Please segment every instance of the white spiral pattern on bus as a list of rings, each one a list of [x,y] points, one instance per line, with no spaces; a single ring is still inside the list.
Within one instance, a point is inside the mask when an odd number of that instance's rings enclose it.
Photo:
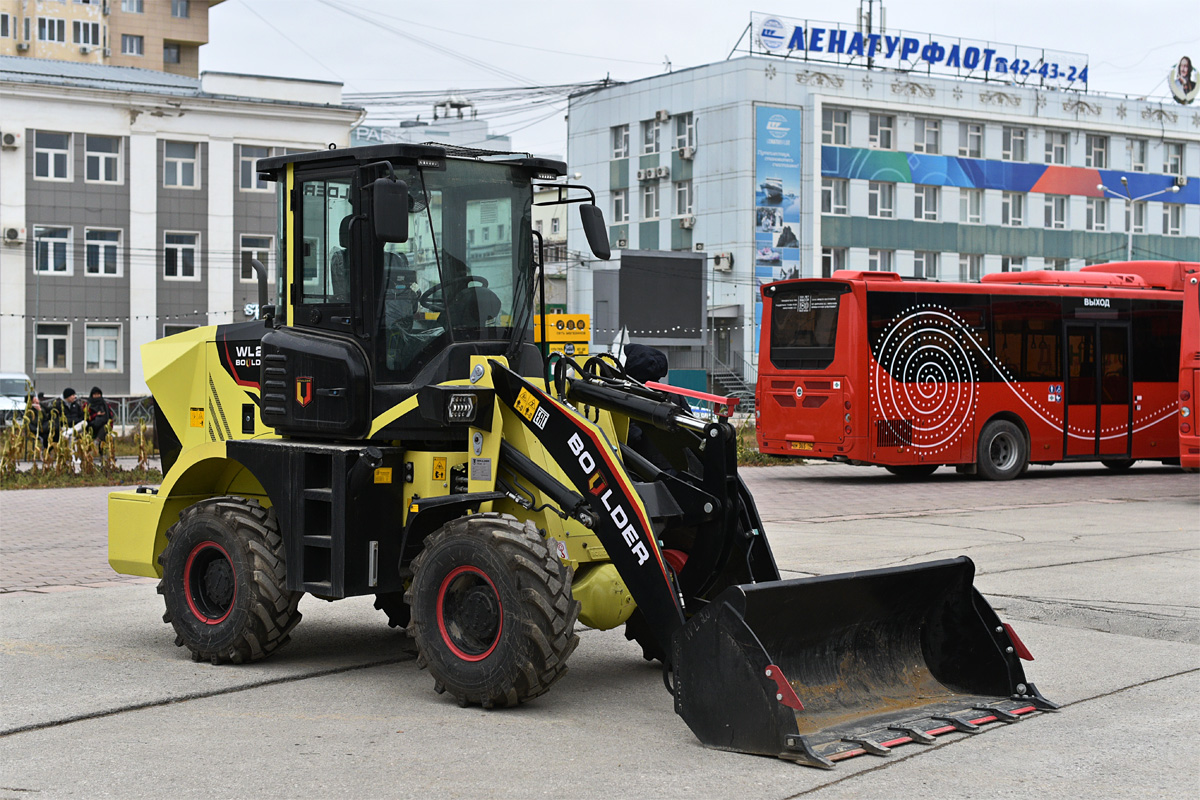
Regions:
[[[965,321],[946,306],[920,303],[891,321],[880,346],[878,359],[872,366],[873,399],[885,426],[889,425],[895,441],[902,440],[902,432],[894,427],[898,421],[912,420],[912,446],[935,452],[949,447],[961,437],[973,421],[978,399],[976,383],[981,372],[980,363],[991,367],[1029,412],[1059,432],[1063,432],[1062,405],[1052,410],[1022,388],[1005,365],[993,358]],[[1160,407],[1143,411],[1139,405],[1132,426],[1135,434],[1171,418],[1176,412],[1173,400]],[[1100,440],[1113,440],[1128,435],[1128,425],[1117,425],[1100,429]],[[1070,425],[1066,433],[1070,439],[1089,441],[1097,435],[1092,429]],[[885,386],[884,375],[891,375]]]
[[[962,436],[973,419],[978,400],[977,377],[980,373],[976,355],[981,349],[965,322],[943,306],[919,305],[912,311],[892,321],[882,340],[873,378],[874,392],[883,425],[888,426],[906,420],[912,420],[911,445],[932,452],[948,448]],[[898,429],[889,431],[896,441],[903,441],[903,432]],[[884,375],[891,375],[891,380],[883,381]]]

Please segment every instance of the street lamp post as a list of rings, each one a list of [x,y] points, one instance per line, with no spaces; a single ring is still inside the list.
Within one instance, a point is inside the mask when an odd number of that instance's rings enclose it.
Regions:
[[[1178,193],[1179,185],[1174,185],[1166,189],[1160,190],[1135,198],[1130,195],[1127,177],[1121,176],[1120,181],[1124,190],[1124,196],[1102,183],[1097,185],[1097,190],[1103,193],[1107,193],[1126,202],[1128,220],[1127,227],[1127,262],[1132,260],[1134,217],[1133,204],[1166,193]]]

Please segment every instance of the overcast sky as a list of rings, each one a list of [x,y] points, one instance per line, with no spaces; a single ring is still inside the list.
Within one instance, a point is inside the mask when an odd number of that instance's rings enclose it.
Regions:
[[[583,82],[601,79],[631,80],[663,72],[666,58],[675,70],[725,59],[749,23],[750,12],[853,24],[859,0],[824,0],[819,3],[722,0],[610,0],[606,2],[497,0],[227,0],[210,11],[210,42],[200,50],[201,69],[342,81],[346,92],[416,91],[526,86]],[[1165,77],[1182,54],[1200,58],[1200,17],[1195,3],[1158,0],[998,0],[988,4],[959,0],[893,0],[887,4],[887,28],[1084,53],[1090,60],[1089,86],[1092,91],[1167,98]],[[565,152],[564,102],[557,108],[543,106],[506,114],[492,123],[494,133],[512,134],[514,149],[558,153]]]

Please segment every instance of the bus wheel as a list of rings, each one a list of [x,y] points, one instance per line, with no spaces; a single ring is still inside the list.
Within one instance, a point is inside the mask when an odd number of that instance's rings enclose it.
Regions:
[[[1027,446],[1023,433],[1014,423],[1004,420],[994,420],[985,426],[979,438],[977,453],[978,474],[985,479],[995,481],[1011,480],[1023,472],[1028,460]]]
[[[932,475],[937,469],[939,465],[935,465],[918,464],[916,465],[886,465],[885,469],[892,474],[904,479],[921,479]]]
[[[1105,467],[1114,472],[1120,473],[1129,470],[1136,461],[1133,459],[1108,459],[1101,462]]]

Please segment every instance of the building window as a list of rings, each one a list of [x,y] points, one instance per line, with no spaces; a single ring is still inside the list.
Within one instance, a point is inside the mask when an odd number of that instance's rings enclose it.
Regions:
[[[643,203],[642,216],[643,220],[653,220],[658,218],[659,214],[659,193],[657,183],[649,183],[644,186],[642,192]]]
[[[649,120],[641,122],[642,136],[642,154],[653,154],[659,152],[659,126],[656,120]]]
[[[122,54],[140,56],[144,55],[144,39],[142,35],[122,34]]]
[[[960,200],[959,219],[960,223],[975,224],[982,224],[983,218],[983,203],[984,195],[983,190],[975,189],[960,189]]]
[[[940,196],[939,186],[916,185],[914,195],[914,219],[920,221],[937,221]]]
[[[36,326],[35,357],[35,368],[40,371],[70,371],[70,350],[69,346],[70,334],[70,324],[54,324],[40,323]]]
[[[189,0],[172,0],[172,16],[176,18],[181,18],[185,19],[189,17]]]
[[[1176,203],[1163,203],[1163,234],[1170,236],[1178,236],[1182,235],[1183,210],[1183,205]]]
[[[85,269],[87,274],[92,275],[117,276],[121,274],[120,256],[121,230],[85,229]]]
[[[626,189],[612,191],[612,197],[613,219],[614,223],[622,223],[627,222],[629,218],[628,209],[628,194]]]
[[[849,183],[848,179],[822,178],[822,213],[844,215],[848,214],[848,189]]]
[[[1056,131],[1048,130],[1045,134],[1045,163],[1063,165],[1067,163],[1069,133],[1064,131]]]
[[[871,113],[869,117],[869,146],[878,149],[894,149],[894,137],[895,117],[891,115],[877,114]]]
[[[978,281],[982,278],[983,259],[983,255],[979,254],[960,254],[959,259],[959,280],[965,282]]]
[[[105,325],[87,324],[85,328],[85,372],[109,372],[120,371],[121,339],[121,328],[117,325]]]
[[[1026,258],[1022,257],[1017,257],[1005,256],[1001,258],[1001,272],[1021,272],[1025,271]]]
[[[1184,144],[1176,142],[1164,142],[1163,147],[1164,158],[1163,171],[1165,174],[1183,176]]]
[[[179,43],[164,42],[163,49],[163,60],[165,64],[179,64],[181,60],[181,49]]]
[[[1059,195],[1044,195],[1045,227],[1049,229],[1065,229],[1067,225],[1067,219],[1068,197]]]
[[[959,122],[959,142],[958,155],[962,157],[983,158],[983,124],[979,123]]]
[[[247,191],[271,191],[272,186],[258,175],[256,168],[257,161],[270,156],[271,152],[270,148],[264,147],[241,145],[239,157],[239,169],[240,189]]]
[[[915,131],[914,151],[921,153],[940,154],[940,120],[916,118],[914,127]]]
[[[71,134],[36,131],[34,139],[35,178],[47,180],[71,180],[71,161],[70,154]]]
[[[7,38],[11,37],[15,38],[15,19],[6,13],[0,13],[0,38]]]
[[[41,41],[62,43],[66,43],[65,26],[65,20],[45,17],[40,17],[38,20],[38,39]]]
[[[611,128],[612,136],[612,159],[623,159],[629,157],[629,125],[620,125]]]
[[[482,234],[482,242],[490,242],[491,230],[489,226],[484,226],[481,228]]]
[[[893,271],[894,261],[894,251],[882,249],[868,249],[868,269],[871,271]]]
[[[1069,259],[1061,258],[1052,258],[1050,259],[1045,259],[1045,268],[1050,270],[1059,271],[1066,271],[1069,267]]]
[[[1130,155],[1130,169],[1134,172],[1147,172],[1148,141],[1145,139],[1129,139]]]
[[[163,328],[163,337],[171,336],[180,333],[192,330],[199,327],[195,325],[174,323],[164,323]]]
[[[1024,225],[1026,195],[1022,193],[1010,192],[1004,192],[1002,196],[1001,217],[1001,224],[1005,226],[1019,227]]]
[[[844,146],[849,144],[850,111],[844,109],[826,108],[822,110],[822,143],[827,144]]]
[[[691,180],[675,182],[676,214],[681,216],[693,214],[693,184]]]
[[[123,180],[120,167],[121,141],[120,137],[97,136],[88,134],[85,141],[85,178],[86,182],[119,183]]]
[[[868,196],[868,217],[894,218],[894,202],[895,184],[888,182],[877,182],[871,181],[869,185]]]
[[[274,282],[273,236],[242,234],[240,238],[240,281],[252,283],[257,281],[257,275],[250,263],[251,259],[256,259],[266,268],[268,285]]]
[[[695,134],[693,114],[689,112],[675,117],[676,133],[676,141],[675,145],[676,149],[682,149],[686,147],[695,147]]]
[[[914,254],[914,277],[929,280],[937,280],[938,276],[938,271],[939,253],[928,251],[916,251]]]
[[[100,26],[98,22],[87,22],[77,20],[73,22],[73,42],[78,45],[93,46],[98,46],[101,44],[100,35]]]
[[[1027,129],[1020,127],[1012,127],[1004,126],[1002,133],[1002,160],[1023,162],[1027,160]]]
[[[1125,228],[1126,232],[1140,233],[1145,233],[1146,213],[1146,202],[1137,202],[1135,203],[1126,203],[1125,220]]]
[[[842,270],[846,268],[847,251],[846,248],[838,248],[826,247],[822,249],[822,277],[826,278],[831,277],[833,272],[838,270]]]
[[[122,0],[122,11],[129,13],[143,13],[143,0]]]
[[[1086,135],[1085,146],[1085,166],[1091,168],[1107,168],[1108,136],[1092,135]]]
[[[195,143],[166,141],[164,145],[164,186],[169,187],[196,188],[198,184],[197,175],[197,151],[199,146]]]
[[[1086,219],[1085,226],[1087,231],[1093,231],[1102,232],[1107,230],[1107,200],[1103,198],[1087,198],[1086,203]]]
[[[197,265],[197,252],[199,235],[195,233],[177,233],[167,232],[165,236],[164,251],[164,279],[199,280]]]
[[[34,268],[36,272],[64,275],[73,275],[72,252],[71,242],[73,229],[67,227],[34,226],[35,256]]]

